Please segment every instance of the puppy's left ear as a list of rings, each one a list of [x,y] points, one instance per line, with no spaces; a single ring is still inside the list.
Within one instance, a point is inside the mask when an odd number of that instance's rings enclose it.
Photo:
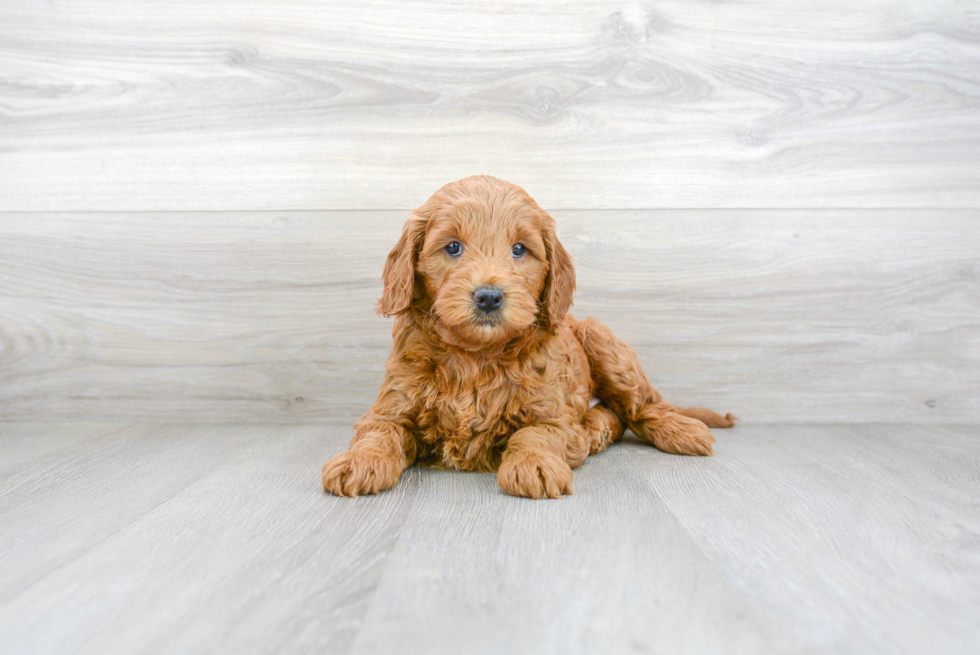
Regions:
[[[541,314],[543,326],[555,333],[572,304],[573,296],[576,285],[575,270],[570,256],[557,239],[554,220],[543,211],[542,235],[545,246],[549,270],[542,295],[542,309]]]
[[[382,277],[384,285],[383,297],[378,301],[377,312],[385,317],[405,312],[411,304],[415,289],[415,269],[423,242],[429,215],[421,209],[414,211],[405,224],[401,237],[387,257]]]

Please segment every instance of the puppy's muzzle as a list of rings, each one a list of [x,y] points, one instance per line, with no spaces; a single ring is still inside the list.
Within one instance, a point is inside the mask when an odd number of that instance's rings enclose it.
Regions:
[[[478,310],[486,314],[490,314],[499,310],[504,301],[504,291],[499,287],[491,285],[483,285],[475,289],[473,296],[473,302]]]

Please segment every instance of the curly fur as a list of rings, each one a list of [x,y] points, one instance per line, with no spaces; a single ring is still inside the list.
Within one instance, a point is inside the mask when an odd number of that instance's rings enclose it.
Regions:
[[[607,326],[590,318],[579,322],[568,314],[576,284],[571,258],[556,237],[554,220],[519,187],[488,176],[473,176],[444,186],[411,215],[385,264],[379,314],[396,316],[387,373],[375,404],[356,424],[349,450],[328,461],[321,470],[324,490],[344,497],[377,493],[396,484],[402,471],[416,461],[439,467],[471,471],[497,471],[499,485],[510,494],[535,498],[572,494],[572,469],[622,436],[626,427],[661,450],[684,455],[712,455],[713,437],[708,427],[731,427],[735,419],[709,410],[673,408],[649,383],[632,348],[615,337]],[[477,312],[472,296],[476,287],[493,284],[504,290],[504,301],[495,319]],[[462,256],[450,257],[444,248],[454,240],[462,244]],[[512,247],[519,242],[528,249],[522,257],[514,257]]]

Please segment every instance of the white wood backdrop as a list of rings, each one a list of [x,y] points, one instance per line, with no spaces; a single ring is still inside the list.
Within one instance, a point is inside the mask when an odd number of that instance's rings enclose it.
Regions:
[[[577,313],[600,316],[637,347],[655,383],[671,400],[734,412],[748,421],[977,421],[980,415],[980,2],[898,0],[722,3],[681,0],[645,4],[599,0],[567,2],[275,2],[210,0],[151,2],[5,0],[0,6],[0,418],[91,418],[296,421],[353,420],[372,401],[387,351],[389,323],[372,315],[381,265],[407,212],[445,182],[474,173],[491,173],[522,185],[558,218],[562,237],[580,265]]]
[[[0,407],[7,418],[59,417],[301,421],[356,418],[376,396],[390,342],[391,321],[374,316],[373,305],[380,293],[379,269],[405,218],[402,212],[154,213],[150,214],[6,214],[0,224],[0,349]],[[980,245],[977,210],[730,210],[586,211],[557,211],[561,238],[576,258],[579,283],[575,313],[600,317],[637,348],[654,384],[678,404],[704,404],[754,420],[859,421],[971,421],[980,414],[980,334],[977,255]]]
[[[980,42],[980,5],[974,0],[838,0],[726,2],[683,0],[643,3],[614,0],[434,2],[409,0],[363,2],[307,0],[134,0],[5,0],[0,7],[0,75],[3,79],[0,210],[202,210],[411,208],[444,183],[478,171],[524,185],[547,208],[976,206],[980,200]]]

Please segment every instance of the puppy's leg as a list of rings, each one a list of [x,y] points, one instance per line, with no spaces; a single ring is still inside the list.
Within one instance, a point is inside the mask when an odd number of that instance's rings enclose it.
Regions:
[[[707,418],[721,427],[722,421],[732,424],[734,417],[722,417],[709,410],[678,410],[663,400],[659,393],[651,386],[639,363],[636,353],[632,347],[618,339],[606,325],[592,319],[586,319],[572,326],[587,355],[597,394],[629,427],[632,431],[658,448],[671,453],[691,455],[711,455],[714,438],[705,422],[697,419]]]
[[[414,439],[401,425],[388,421],[371,419],[370,414],[355,425],[356,433],[351,442],[350,449],[329,460],[322,468],[322,479],[324,490],[339,496],[355,496],[367,494],[375,494],[396,484],[402,472],[415,461],[416,451]]]
[[[625,430],[622,420],[610,409],[600,404],[588,409],[583,422],[589,439],[590,455],[596,454],[605,449],[608,445],[621,438]]]
[[[570,442],[584,441],[584,439],[568,439],[567,429],[549,425],[540,424],[521,428],[510,437],[498,471],[498,483],[508,494],[538,499],[544,497],[553,498],[572,493],[572,468],[569,463],[567,453]],[[586,449],[581,459],[588,454]]]

